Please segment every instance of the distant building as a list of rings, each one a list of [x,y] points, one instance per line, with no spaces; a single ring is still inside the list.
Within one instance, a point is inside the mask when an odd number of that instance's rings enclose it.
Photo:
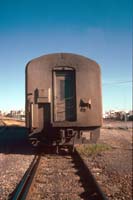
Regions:
[[[109,119],[120,120],[124,121],[131,120],[133,121],[133,111],[126,112],[124,111],[119,111],[111,110],[109,111],[104,113],[103,116],[104,119]]]
[[[20,120],[25,120],[25,111],[23,110],[12,110],[8,113],[5,113],[6,118],[7,117],[14,118]]]

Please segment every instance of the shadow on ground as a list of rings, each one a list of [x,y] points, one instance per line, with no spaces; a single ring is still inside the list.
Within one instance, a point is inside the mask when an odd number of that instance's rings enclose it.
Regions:
[[[26,128],[24,127],[12,126],[8,126],[10,127],[0,127],[0,153],[11,154],[9,153],[20,154],[25,154],[29,155],[33,154],[33,150],[31,145],[30,144],[28,140],[28,132]]]

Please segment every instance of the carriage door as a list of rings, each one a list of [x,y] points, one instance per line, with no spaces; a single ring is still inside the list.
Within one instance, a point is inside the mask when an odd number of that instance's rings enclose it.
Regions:
[[[75,71],[73,70],[55,70],[54,73],[54,82],[53,86],[54,92],[54,121],[60,122],[63,121],[75,121],[76,119],[76,111],[75,88]]]

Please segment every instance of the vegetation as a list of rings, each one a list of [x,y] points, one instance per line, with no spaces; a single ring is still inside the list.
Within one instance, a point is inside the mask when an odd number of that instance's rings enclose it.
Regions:
[[[93,156],[91,155],[96,155],[104,151],[111,150],[111,146],[110,146],[106,144],[83,144],[85,145],[81,145],[77,147],[77,151],[78,150],[80,154],[87,156],[91,156],[89,155]]]

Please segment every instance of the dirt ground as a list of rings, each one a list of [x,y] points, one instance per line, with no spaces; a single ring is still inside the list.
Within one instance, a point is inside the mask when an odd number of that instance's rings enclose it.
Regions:
[[[12,119],[3,119],[4,123],[8,126],[20,126],[24,127],[25,126],[25,122],[23,121],[16,120]]]
[[[89,167],[99,183],[101,187],[107,196],[109,200],[131,200],[133,196],[132,195],[132,141],[132,122],[128,122],[128,126],[127,128],[127,123],[121,122],[104,122],[103,128],[101,130],[100,140],[97,142],[101,144],[106,144],[111,147],[110,148],[110,149],[99,153],[95,155],[84,157]]]

